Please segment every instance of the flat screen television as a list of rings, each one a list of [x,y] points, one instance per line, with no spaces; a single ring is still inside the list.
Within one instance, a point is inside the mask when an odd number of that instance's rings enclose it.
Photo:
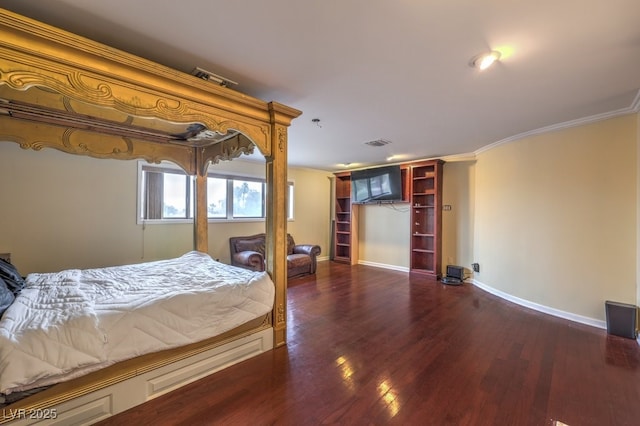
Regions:
[[[402,201],[402,183],[400,165],[386,166],[353,171],[351,173],[352,202],[360,204],[369,203],[387,202]]]

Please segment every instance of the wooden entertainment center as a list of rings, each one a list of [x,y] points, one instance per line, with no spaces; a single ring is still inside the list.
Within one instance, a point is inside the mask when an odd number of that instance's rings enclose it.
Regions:
[[[410,258],[409,272],[437,279],[441,277],[442,217],[442,177],[444,160],[436,159],[401,164],[403,191],[402,201],[410,204]],[[334,261],[352,264],[358,264],[358,217],[360,205],[353,203],[350,171],[335,173],[335,198]]]

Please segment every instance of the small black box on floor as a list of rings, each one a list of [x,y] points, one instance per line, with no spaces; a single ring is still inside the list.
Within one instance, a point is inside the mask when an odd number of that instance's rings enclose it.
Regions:
[[[637,315],[637,306],[628,304],[610,301],[606,301],[605,304],[607,329],[607,333],[632,339],[636,339]]]
[[[441,282],[445,284],[455,285],[459,285],[463,283],[464,279],[464,268],[460,266],[451,265],[447,265],[446,276],[441,278]]]

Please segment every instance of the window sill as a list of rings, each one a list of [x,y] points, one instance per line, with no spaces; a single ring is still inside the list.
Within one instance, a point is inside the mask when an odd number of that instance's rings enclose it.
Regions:
[[[164,219],[156,220],[148,220],[138,219],[137,224],[140,225],[155,225],[188,224],[192,225],[195,221],[192,219],[178,219],[162,220]],[[223,223],[255,223],[264,222],[266,218],[237,218],[233,219],[209,219],[208,222],[210,224]],[[293,217],[286,220],[289,222],[293,222],[294,221]]]

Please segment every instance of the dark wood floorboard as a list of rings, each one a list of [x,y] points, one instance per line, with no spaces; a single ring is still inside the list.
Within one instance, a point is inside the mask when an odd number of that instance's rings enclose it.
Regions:
[[[471,285],[447,286],[425,279],[411,278],[405,273],[370,267],[321,262],[316,276],[292,280],[288,292],[288,345],[251,359],[99,423],[103,425],[307,425],[335,424],[350,425],[552,425],[556,420],[572,426],[640,425],[640,348],[635,340],[609,335],[605,331],[532,311],[502,300]]]

